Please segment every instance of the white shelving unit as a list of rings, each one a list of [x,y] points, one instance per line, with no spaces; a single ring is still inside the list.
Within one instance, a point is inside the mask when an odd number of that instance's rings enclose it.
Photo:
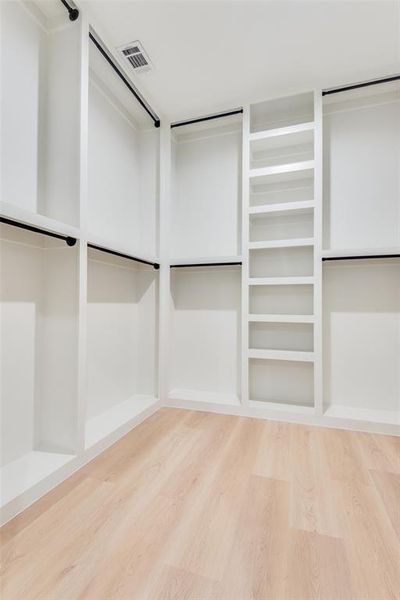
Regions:
[[[1,294],[1,520],[6,522],[152,413],[161,405],[158,398],[158,270],[128,257],[159,264],[159,182],[160,160],[159,132],[100,54],[96,55],[89,39],[89,22],[83,10],[78,20],[71,23],[63,5],[56,0],[45,3],[1,2],[2,97],[1,120],[1,250],[0,254]],[[87,249],[91,243],[105,251]],[[13,76],[22,71],[25,77]]]
[[[249,145],[248,164],[243,167],[248,172],[249,200],[245,225],[249,232],[249,241],[243,245],[243,255],[247,254],[247,273],[243,280],[244,292],[249,298],[249,310],[245,316],[249,348],[244,357],[246,376],[249,382],[248,390],[249,406],[265,404],[266,408],[276,410],[282,403],[287,411],[294,404],[306,409],[315,408],[314,339],[320,324],[316,318],[314,308],[318,300],[316,289],[320,273],[315,270],[316,236],[314,218],[314,210],[320,199],[314,190],[315,150],[314,94],[310,93],[278,102],[273,101],[250,106],[246,137]],[[303,314],[304,294],[300,295],[300,302],[295,313],[281,314],[285,309],[285,303],[279,303],[278,294],[270,294],[271,289],[288,287],[283,294],[291,309],[296,308],[296,286],[310,287],[311,299],[310,314]],[[296,372],[298,384],[297,399],[291,388],[290,373]],[[299,114],[307,115],[308,119],[301,123]],[[254,296],[256,289],[264,289],[263,293]],[[309,198],[302,198],[304,187]],[[270,308],[279,309],[274,313]],[[281,197],[283,201],[275,201]]]

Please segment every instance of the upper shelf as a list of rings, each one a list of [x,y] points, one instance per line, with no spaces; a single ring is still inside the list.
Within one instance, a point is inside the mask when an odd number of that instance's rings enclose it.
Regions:
[[[396,255],[400,254],[400,246],[395,246],[393,247],[382,247],[360,248],[333,249],[327,250],[322,250],[321,255],[322,259],[328,259],[339,258],[337,259],[352,257],[355,259],[358,257],[374,257],[379,258],[382,256],[389,256]]]
[[[312,143],[313,139],[314,126],[314,122],[308,122],[299,124],[256,132],[250,134],[251,151],[261,152],[281,148],[285,148],[302,144]]]
[[[57,235],[79,239],[80,235],[79,229],[56,220],[49,218],[45,216],[20,207],[14,204],[4,202],[0,202],[0,215],[5,218],[35,228],[52,233]]]
[[[268,214],[272,214],[276,215],[285,214],[293,212],[304,213],[311,213],[315,206],[314,200],[307,200],[303,201],[295,201],[289,202],[268,204],[252,206],[249,207],[249,213],[251,217],[262,216]]]
[[[286,181],[306,178],[312,174],[314,167],[314,160],[307,160],[309,161],[304,161],[293,163],[268,167],[251,169],[249,175],[252,184],[257,184],[274,183],[282,181]]]

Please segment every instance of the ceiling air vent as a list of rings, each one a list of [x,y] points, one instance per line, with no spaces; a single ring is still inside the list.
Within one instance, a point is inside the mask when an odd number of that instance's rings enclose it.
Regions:
[[[135,41],[118,48],[123,57],[130,65],[136,72],[141,72],[145,71],[150,70],[151,66],[150,60],[143,47],[139,41]]]

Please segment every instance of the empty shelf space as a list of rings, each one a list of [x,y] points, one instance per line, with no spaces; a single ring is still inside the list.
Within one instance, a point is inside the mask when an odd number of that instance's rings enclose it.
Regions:
[[[268,407],[272,408],[285,407],[293,412],[303,407],[314,408],[314,364],[310,361],[290,360],[270,358],[260,358],[256,357],[249,360],[249,400],[258,402],[258,407]]]
[[[314,323],[315,319],[314,315],[298,314],[300,315],[292,314],[248,314],[248,322],[274,323]]]
[[[249,176],[253,183],[266,183],[269,181],[283,181],[287,180],[300,179],[304,178],[305,172],[311,172],[314,168],[314,160],[308,160],[299,162],[273,166],[267,167],[250,169]]]
[[[314,246],[314,238],[299,238],[297,239],[291,239],[275,240],[263,241],[249,242],[249,249],[252,250],[262,249],[277,248],[293,247]]]
[[[85,430],[85,447],[88,448],[103,440],[113,433],[122,434],[119,429],[125,426],[127,430],[131,428],[136,421],[150,415],[152,410],[156,408],[158,402],[156,398],[150,396],[137,394],[127,400],[116,405],[100,414],[88,419]]]
[[[249,359],[272,360],[288,361],[299,362],[314,362],[314,352],[298,351],[269,350],[257,349],[248,349],[248,355]]]
[[[240,406],[240,401],[238,396],[233,394],[218,392],[213,392],[200,390],[186,389],[180,389],[176,388],[169,392],[168,399],[171,401],[182,401],[202,403],[207,403],[232,406]]]
[[[249,215],[256,217],[260,215],[276,214],[276,215],[289,213],[294,212],[312,212],[315,206],[314,200],[306,200],[302,201],[284,202],[280,203],[268,204],[257,206],[249,206]]]
[[[266,285],[314,285],[314,277],[255,277],[249,279],[249,286]]]
[[[1,506],[4,506],[18,496],[42,482],[72,460],[73,460],[75,455],[33,450],[2,467],[0,471],[2,493],[1,496]]]

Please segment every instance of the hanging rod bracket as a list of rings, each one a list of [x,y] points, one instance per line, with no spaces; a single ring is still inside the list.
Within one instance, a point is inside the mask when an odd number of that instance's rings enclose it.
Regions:
[[[69,20],[72,21],[72,22],[77,20],[79,16],[79,10],[76,8],[71,7],[66,1],[67,0],[61,0],[62,4],[64,5],[67,10],[69,14]]]

